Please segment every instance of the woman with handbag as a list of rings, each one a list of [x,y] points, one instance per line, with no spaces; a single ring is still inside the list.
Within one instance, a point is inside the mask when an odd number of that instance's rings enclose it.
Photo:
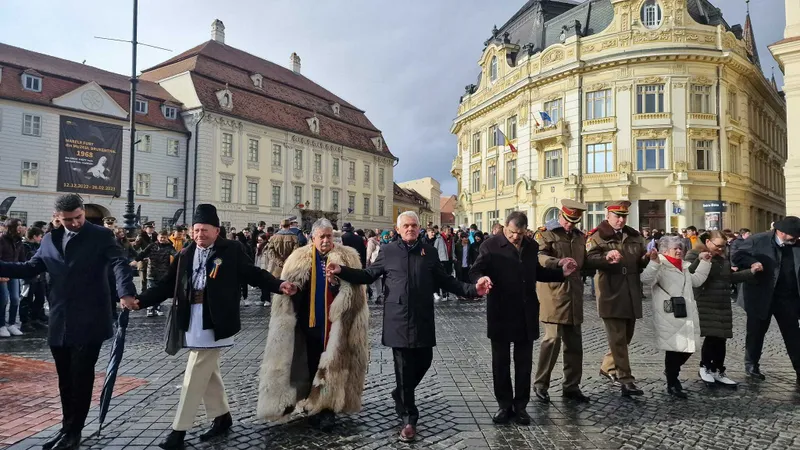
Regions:
[[[683,243],[681,238],[673,236],[665,236],[658,242],[658,250],[653,249],[648,254],[650,262],[642,273],[642,283],[652,287],[653,316],[657,347],[665,352],[665,373],[667,380],[667,394],[682,399],[688,398],[678,379],[681,366],[686,362],[695,351],[700,329],[697,306],[693,294],[693,288],[698,287],[705,282],[711,267],[711,255],[706,251],[699,255],[700,260],[694,273],[689,272],[690,263],[682,260],[683,252]]]

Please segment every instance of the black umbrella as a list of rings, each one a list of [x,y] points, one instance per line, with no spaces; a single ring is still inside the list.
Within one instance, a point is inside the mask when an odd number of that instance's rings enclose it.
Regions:
[[[106,370],[106,375],[100,397],[99,428],[97,434],[101,432],[103,424],[109,408],[119,367],[121,362],[124,350],[126,329],[129,321],[129,309],[124,309],[119,315],[118,320],[118,324],[111,349],[111,355]]]

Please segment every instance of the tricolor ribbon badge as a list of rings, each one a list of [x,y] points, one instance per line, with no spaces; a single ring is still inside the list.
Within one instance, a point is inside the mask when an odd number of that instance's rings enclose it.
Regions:
[[[424,247],[421,251],[421,256],[425,256],[425,252]]]
[[[222,263],[222,259],[220,258],[216,258],[213,263],[214,263],[214,266],[212,270],[209,275],[210,278],[215,279],[218,273],[219,267],[220,267]]]

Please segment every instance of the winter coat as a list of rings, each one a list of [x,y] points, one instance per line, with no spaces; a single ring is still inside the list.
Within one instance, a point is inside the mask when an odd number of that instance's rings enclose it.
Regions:
[[[438,253],[439,261],[446,262],[450,260],[447,250],[447,246],[443,238],[439,233],[435,237],[433,245],[436,249]]]
[[[694,289],[694,297],[698,307],[700,330],[701,336],[709,336],[725,338],[732,338],[733,317],[732,319],[731,283],[737,283],[753,278],[754,274],[749,269],[733,272],[728,258],[724,256],[714,255],[711,261],[711,266],[708,277],[703,285]],[[691,263],[689,270],[694,273],[700,261],[699,254],[707,249],[703,246],[692,250],[686,255],[685,260]]]
[[[178,238],[173,232],[173,234],[169,239],[172,244],[172,245],[176,252],[178,252],[182,250],[185,245],[187,245],[187,243],[185,239],[181,238]]]
[[[617,237],[613,228],[604,220],[598,227],[587,233],[587,262],[597,269],[597,274],[595,278],[595,287],[599,317],[604,318],[637,319],[642,318],[642,283],[639,276],[647,263],[645,241],[639,232],[626,225],[622,230],[622,239]],[[609,263],[605,258],[608,253],[613,250],[618,250],[622,255],[622,260],[616,264]]]
[[[454,267],[456,275],[459,279],[463,278],[461,273],[463,270],[462,264],[463,262],[463,245],[459,240],[454,246]],[[467,262],[468,262],[467,271],[474,263],[477,258],[478,254],[476,247],[472,244],[468,244],[467,253],[468,251]]]
[[[382,246],[377,259],[371,266],[363,270],[343,267],[339,276],[342,280],[357,284],[370,284],[385,275],[384,293],[385,294],[382,344],[394,348],[424,348],[436,346],[433,294],[440,289],[465,297],[477,297],[476,286],[460,282],[445,272],[434,248],[418,241],[410,247],[402,239]]]
[[[683,269],[679,270],[660,253],[658,264],[650,262],[641,274],[642,283],[652,287],[652,303],[655,334],[657,348],[666,351],[689,353],[695,352],[699,338],[700,328],[697,305],[693,293],[693,288],[698,287],[704,283],[712,264],[704,260],[699,263],[694,273],[689,272],[690,263],[686,261],[681,261]],[[668,306],[671,297],[682,297],[686,300],[687,318],[676,318],[672,312],[665,311],[665,301]]]
[[[356,250],[359,255],[362,267],[366,267],[367,255],[367,249],[363,239],[358,235],[351,231],[343,233],[342,237],[342,241],[343,245],[350,247]]]
[[[289,230],[283,229],[270,238],[266,247],[269,269],[273,276],[279,277],[284,263],[295,249],[299,247],[297,235]]]
[[[26,262],[25,251],[21,237],[12,237],[9,233],[5,233],[0,236],[0,261],[9,262]]]
[[[369,361],[369,311],[364,287],[341,281],[330,309],[331,329],[325,354],[321,359],[316,373],[308,374],[306,370],[291,370],[297,367],[306,367],[306,347],[303,332],[298,330],[303,321],[308,322],[309,290],[313,260],[312,246],[306,246],[295,251],[285,263],[282,273],[285,279],[301,287],[298,293],[292,298],[281,294],[273,298],[266,345],[260,371],[257,413],[259,419],[278,420],[291,418],[287,412],[304,411],[311,415],[326,409],[339,413],[355,413],[360,411],[365,378]],[[326,257],[328,261],[359,269],[360,259],[356,251],[343,245],[335,245]]]
[[[149,280],[157,281],[166,276],[173,258],[178,253],[171,243],[163,244],[157,242],[149,246],[145,249],[136,257],[136,261],[141,261],[145,259],[149,259],[147,278]]]
[[[33,257],[40,248],[40,244],[35,243],[37,242],[24,241],[23,245],[25,257],[25,262],[33,258]],[[42,282],[46,282],[46,274],[42,273],[31,279],[23,280],[27,283]]]
[[[484,241],[480,248],[478,257],[469,272],[471,280],[475,282],[483,276],[488,276],[492,281],[493,286],[487,297],[487,334],[489,339],[504,342],[525,342],[537,340],[539,334],[539,302],[536,289],[537,282],[560,283],[564,281],[563,271],[559,269],[544,268],[538,261],[539,246],[535,241],[526,237],[520,250],[510,243],[504,234],[500,234]]]
[[[297,237],[299,247],[300,246],[305,246],[307,243],[307,239],[304,234],[299,228],[296,227],[292,227],[288,230],[291,232]]]
[[[379,239],[377,237],[368,239],[366,258],[368,265],[375,261],[381,245]]]
[[[541,306],[539,316],[540,322],[573,325],[579,325],[583,323],[583,298],[584,284],[580,270],[585,268],[586,240],[585,235],[576,228],[567,233],[557,220],[553,220],[537,230],[534,238],[539,246],[539,263],[545,268],[562,271],[558,264],[561,259],[570,257],[576,261],[579,269],[572,273],[565,282],[555,283],[537,283],[537,292]]]

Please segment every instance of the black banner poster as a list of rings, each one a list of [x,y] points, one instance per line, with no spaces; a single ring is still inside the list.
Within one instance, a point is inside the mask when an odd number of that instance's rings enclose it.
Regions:
[[[61,192],[69,192],[119,196],[121,188],[122,142],[122,126],[65,116],[60,116],[59,156],[58,165],[57,190]]]

